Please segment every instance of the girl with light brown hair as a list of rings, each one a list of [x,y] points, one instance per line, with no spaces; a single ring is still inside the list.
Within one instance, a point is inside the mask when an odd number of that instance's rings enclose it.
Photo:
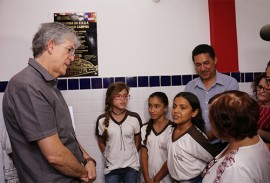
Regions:
[[[105,113],[99,116],[97,120],[96,127],[96,133],[98,140],[98,144],[100,149],[104,156],[104,165],[105,183],[111,183],[115,182],[119,183],[123,182],[136,183],[139,181],[139,171],[140,165],[139,160],[139,156],[138,152],[140,147],[140,130],[142,123],[140,116],[136,113],[130,111],[126,109],[127,104],[130,97],[129,92],[129,87],[125,83],[121,82],[115,82],[109,86],[106,93],[105,106]]]

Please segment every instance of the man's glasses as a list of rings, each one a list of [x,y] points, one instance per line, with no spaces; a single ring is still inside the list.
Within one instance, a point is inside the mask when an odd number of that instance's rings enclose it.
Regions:
[[[122,94],[116,94],[115,96],[114,94],[114,99],[119,100],[128,100],[130,97],[130,95],[126,94],[120,95]]]
[[[256,90],[259,91],[265,92],[266,93],[270,93],[270,89],[264,87],[260,85],[258,85],[257,87],[256,85]]]
[[[73,48],[69,48],[65,46],[61,45],[62,46],[68,50],[68,52],[69,56],[73,56],[74,58],[75,54],[75,49]]]

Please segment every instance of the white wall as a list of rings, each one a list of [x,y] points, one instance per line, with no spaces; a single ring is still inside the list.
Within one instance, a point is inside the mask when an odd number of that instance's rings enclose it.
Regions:
[[[0,81],[8,81],[10,77],[26,66],[28,59],[32,54],[31,49],[31,42],[33,35],[37,30],[38,25],[43,22],[53,21],[53,12],[97,12],[99,71],[100,77],[168,75],[181,75],[194,73],[191,57],[191,51],[198,43],[210,43],[208,9],[207,0],[162,0],[157,5],[150,0],[45,0],[0,0],[0,20],[1,24],[0,35],[0,46],[1,64]],[[259,38],[259,31],[262,25],[270,23],[269,13],[270,5],[270,0],[236,0],[237,30],[238,37],[239,65],[241,72],[248,72],[263,71],[269,58],[270,42],[265,42]],[[103,182],[103,172],[102,158],[94,134],[96,117],[104,111],[104,89],[87,90],[65,91],[62,92],[69,105],[73,106],[75,116],[76,130],[79,140],[89,153],[98,160],[98,177],[96,182]],[[128,108],[139,113],[144,121],[148,120],[147,107],[147,97],[154,91],[162,91],[166,92],[171,101],[176,94],[183,90],[184,86],[174,87],[157,87],[131,88],[131,98]],[[240,83],[240,89],[251,94],[250,83]],[[0,129],[3,124],[2,109],[0,115]],[[0,103],[2,103],[3,93],[0,93]]]
[[[262,26],[266,24],[270,24],[270,0],[236,0],[236,13],[237,31],[238,45],[239,67],[241,72],[245,72],[264,71],[266,64],[270,59],[270,42],[264,41],[261,39],[259,33]]]
[[[44,22],[53,21],[53,13],[58,12],[78,12],[90,11],[97,12],[99,71],[100,76],[104,77],[111,76],[126,76],[157,75],[189,74],[194,72],[191,61],[191,51],[198,43],[210,43],[209,27],[208,8],[207,0],[161,0],[160,3],[153,3],[152,0],[116,0],[112,1],[108,0],[50,0],[46,1],[42,0],[0,0],[0,20],[1,24],[0,41],[0,54],[2,59],[1,64],[0,81],[7,81],[13,75],[26,66],[28,58],[32,56],[31,47],[31,40],[40,23]],[[238,40],[239,62],[239,67],[241,72],[257,71],[262,71],[267,61],[270,60],[270,42],[263,41],[259,36],[259,30],[264,25],[270,23],[270,0],[236,0],[237,34]]]
[[[207,0],[162,0],[157,4],[152,2],[152,0],[90,0],[56,0],[52,1],[36,0],[0,0],[0,20],[1,24],[0,43],[0,54],[5,62],[2,62],[4,70],[1,71],[0,76],[1,80],[9,80],[12,75],[22,69],[27,63],[28,57],[32,56],[30,48],[32,38],[40,23],[44,22],[53,21],[53,13],[60,12],[85,12],[92,11],[97,13],[98,45],[98,59],[100,76],[125,76],[154,75],[158,73],[162,75],[186,73],[194,72],[191,63],[191,51],[198,43],[210,43],[208,9]]]

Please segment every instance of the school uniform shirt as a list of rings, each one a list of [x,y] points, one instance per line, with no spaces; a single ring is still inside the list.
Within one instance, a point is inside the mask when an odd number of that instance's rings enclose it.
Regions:
[[[238,148],[238,149],[221,158],[220,159],[221,154],[228,148],[225,148],[213,161],[209,163],[209,167],[203,179],[203,183],[225,183],[230,182],[235,183],[233,182],[254,183],[270,183],[270,152],[264,143],[261,138],[260,141],[253,145]]]
[[[142,148],[146,148],[148,153],[148,168],[149,176],[152,180],[154,177],[159,171],[167,159],[167,148],[162,146],[165,142],[166,138],[168,135],[172,130],[172,123],[170,120],[169,123],[165,126],[163,130],[158,133],[157,133],[153,127],[151,131],[147,138],[147,143],[145,146],[143,142],[145,138],[146,131],[148,124],[149,123],[144,124],[141,130]],[[169,174],[160,181],[160,183],[170,183],[171,181]]]
[[[184,180],[188,180],[196,177],[201,174],[201,173],[209,161],[213,159],[217,153],[217,151],[213,145],[209,141],[204,133],[200,131],[197,127],[193,125],[181,136],[177,139],[173,141],[173,135],[174,131],[170,134],[168,140],[167,144],[168,154],[168,158],[167,163],[169,172],[172,178],[178,181]]]
[[[106,175],[111,171],[117,169],[129,167],[139,171],[140,165],[138,152],[135,145],[134,135],[140,135],[140,129],[142,125],[142,122],[140,117],[137,113],[133,112],[127,110],[124,117],[122,121],[118,122],[110,115],[109,125],[108,129],[109,137],[107,142],[106,140],[106,145],[105,150],[103,154],[105,160],[104,163],[104,174]],[[104,122],[105,114],[103,114],[98,117],[96,127],[96,135],[102,136],[105,127],[103,123]]]

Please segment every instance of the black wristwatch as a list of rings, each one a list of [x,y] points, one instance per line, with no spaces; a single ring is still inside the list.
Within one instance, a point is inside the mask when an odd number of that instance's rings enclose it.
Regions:
[[[88,163],[87,162],[91,161],[94,162],[94,163],[96,167],[96,162],[93,158],[89,157],[87,158],[85,158],[82,162],[82,163],[84,166]]]

